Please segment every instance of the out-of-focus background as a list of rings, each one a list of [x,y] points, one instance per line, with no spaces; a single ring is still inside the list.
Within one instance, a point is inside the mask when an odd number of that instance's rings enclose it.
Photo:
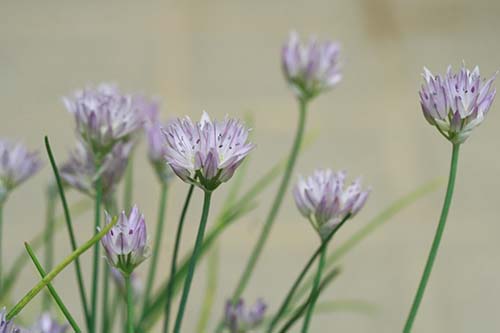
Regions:
[[[289,152],[298,114],[295,100],[284,82],[280,67],[280,48],[292,28],[305,37],[312,34],[321,38],[341,41],[344,79],[334,90],[315,99],[308,114],[308,132],[317,135],[314,144],[300,156],[294,177],[322,166],[348,170],[351,176],[363,175],[364,182],[374,188],[365,209],[338,234],[338,243],[350,236],[386,206],[426,181],[447,175],[451,146],[422,118],[417,92],[422,80],[420,74],[424,65],[436,72],[445,72],[447,65],[478,64],[486,77],[500,68],[500,47],[498,41],[500,2],[485,0],[398,1],[394,0],[341,0],[337,1],[116,1],[44,2],[4,1],[0,4],[0,136],[19,139],[43,152],[43,135],[49,134],[58,160],[63,161],[74,144],[74,122],[61,103],[61,97],[84,85],[106,81],[117,82],[123,90],[157,96],[162,102],[163,119],[187,114],[197,119],[203,109],[217,117],[254,115],[254,140],[258,147],[252,154],[246,182],[247,186]],[[455,196],[442,246],[415,328],[415,332],[500,332],[499,198],[500,172],[499,136],[500,102],[496,101],[485,122],[463,146]],[[431,243],[444,195],[444,187],[402,212],[341,260],[342,273],[323,296],[321,300],[361,300],[377,305],[374,314],[339,311],[316,317],[311,332],[396,332],[401,331]],[[319,241],[308,223],[297,213],[292,196],[288,194],[261,261],[244,298],[251,302],[263,296],[274,310]],[[22,241],[31,239],[44,225],[44,187],[53,177],[46,162],[44,170],[14,193],[5,207],[6,267],[23,248]],[[230,294],[260,230],[276,188],[276,184],[261,197],[258,209],[229,229],[220,242],[222,256],[214,319],[222,313],[224,300]],[[155,223],[159,188],[147,162],[143,142],[135,158],[135,200],[145,212],[152,232]],[[187,186],[176,180],[171,187],[161,273],[165,277],[176,225]],[[206,265],[201,265],[196,278],[184,330],[194,332],[200,300],[204,290]],[[73,269],[68,269],[54,283],[74,313],[80,314]],[[198,192],[187,225],[184,249],[192,245],[199,218],[200,196]],[[29,265],[14,293],[20,297],[39,277]],[[91,213],[77,221],[78,238],[83,241],[91,234]],[[70,249],[65,231],[57,236],[57,259],[61,259]],[[225,199],[225,186],[214,194],[213,218]],[[39,310],[37,303],[26,308],[32,316]],[[82,197],[73,191],[69,198],[74,202]],[[82,263],[90,269],[89,256]]]

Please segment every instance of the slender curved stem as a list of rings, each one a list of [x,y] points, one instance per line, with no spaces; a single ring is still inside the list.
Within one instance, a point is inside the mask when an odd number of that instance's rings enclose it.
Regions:
[[[232,300],[235,304],[241,296],[249,281],[258,260],[263,250],[265,244],[269,236],[270,231],[281,205],[290,181],[294,166],[299,152],[303,137],[306,122],[307,104],[308,100],[302,99],[300,102],[300,109],[298,126],[292,149],[290,153],[284,174],[277,193],[262,230],[245,268],[240,278],[236,288],[233,294]]]
[[[70,212],[64,191],[63,185],[60,176],[51,148],[48,137],[46,135],[44,139],[45,143],[46,149],[56,181],[61,201],[63,207],[66,224],[70,240],[71,247],[73,251],[76,251],[77,247],[76,239],[74,234]],[[80,261],[77,256],[74,261],[76,274],[80,297],[85,318],[87,325],[87,327],[90,331],[90,314],[88,306],[87,296],[84,283]]]
[[[123,201],[124,205],[123,209],[127,210],[127,211],[131,209],[132,207],[133,193],[133,157],[131,156],[128,162],[127,168],[126,169],[125,180],[125,184]]]
[[[290,302],[292,299],[297,289],[309,270],[312,265],[318,256],[322,253],[323,247],[327,245],[331,240],[336,233],[342,226],[350,217],[352,215],[348,214],[344,218],[330,233],[325,239],[322,243],[313,254],[304,267],[297,278],[289,291],[286,296],[277,313],[274,317],[272,321],[267,330],[268,333],[272,332],[272,331],[283,315],[286,312]]]
[[[99,232],[81,246],[74,251],[53,269],[26,294],[9,312],[6,317],[7,320],[11,320],[14,316],[18,315],[27,304],[49,283],[65,268],[78,257],[89,249],[101,239],[117,222],[117,218],[115,218]]]
[[[91,332],[96,332],[97,318],[98,311],[97,307],[97,303],[99,282],[99,273],[100,247],[98,243],[94,244],[93,261],[92,281],[91,300],[91,308],[92,312],[91,321]],[[96,181],[95,188],[96,192],[95,203],[94,232],[100,227],[101,208],[102,196],[102,183],[100,177]]]
[[[304,313],[308,308],[310,303],[312,300],[310,295],[304,302],[297,307],[296,311],[292,314],[291,318],[287,321],[279,331],[279,333],[283,333],[288,332],[291,327],[301,318]],[[323,280],[322,280],[318,290],[320,294],[328,285],[328,284],[332,282],[334,278],[336,278],[340,272],[340,269],[335,268],[327,274]]]
[[[197,236],[192,256],[190,260],[189,269],[184,283],[184,287],[174,328],[174,333],[180,333],[182,323],[188,298],[195,269],[200,252],[201,247],[203,242],[204,234],[208,218],[209,211],[212,192],[208,191],[205,191],[204,198],[202,214]]]
[[[211,251],[208,258],[207,267],[208,265],[207,282],[204,297],[200,312],[200,316],[196,328],[196,332],[201,333],[206,333],[211,313],[214,307],[214,303],[217,289],[218,276],[219,262],[219,246],[216,245]]]
[[[51,283],[47,283],[47,287],[54,300],[59,307],[61,311],[75,332],[81,333],[82,331],[68,310],[64,303]],[[33,250],[27,242],[25,242],[25,247],[28,253],[39,273],[42,278],[43,278],[47,275],[41,264],[35,254]]]
[[[158,262],[159,252],[161,248],[161,242],[163,233],[166,207],[168,188],[167,184],[164,182],[162,183],[158,217],[157,226],[155,234],[155,238],[154,247],[150,264],[148,276],[144,298],[144,311],[149,305],[149,301],[151,293],[152,288],[154,283],[154,278],[156,274],[156,270]]]
[[[127,311],[127,333],[134,333],[134,310],[133,293],[133,289],[131,281],[131,278],[129,274],[128,274],[124,276],[125,280],[126,287]]]
[[[410,333],[426,288],[439,247],[444,230],[452,199],[458,164],[459,150],[459,144],[454,144],[453,146],[450,169],[447,189],[445,199],[444,201],[440,218],[432,245],[418,289],[405,325],[403,331],[405,333]]]
[[[102,310],[101,332],[104,333],[108,333],[109,331],[109,290],[110,270],[109,265],[107,261],[104,261],[103,264],[104,269],[103,270],[103,280],[102,303],[102,307],[101,312]]]
[[[54,249],[54,238],[55,216],[55,210],[56,196],[57,194],[50,185],[47,192],[46,223],[46,231],[44,234],[45,256],[45,266],[47,269],[51,269],[53,265]],[[50,300],[50,296],[47,292],[42,299],[42,311],[46,311],[50,309],[51,304]]]
[[[163,328],[163,332],[166,333],[168,332],[172,298],[174,286],[173,280],[176,275],[177,266],[176,264],[181,241],[182,232],[185,219],[189,206],[194,189],[194,185],[190,185],[184,204],[180,218],[177,228],[174,250],[172,257],[171,265],[169,282],[166,289],[166,295],[165,316]]]
[[[311,290],[310,299],[311,300],[307,310],[302,329],[302,333],[307,333],[308,331],[315,304],[318,298],[319,294],[319,287],[321,279],[322,272],[324,267],[326,254],[326,248],[327,250],[326,243],[322,248],[318,265],[318,269],[316,274],[315,281]]]
[[[3,264],[2,260],[3,256],[3,246],[2,242],[3,234],[3,203],[0,202],[0,292],[4,293],[3,292],[2,288],[3,288],[2,270]]]

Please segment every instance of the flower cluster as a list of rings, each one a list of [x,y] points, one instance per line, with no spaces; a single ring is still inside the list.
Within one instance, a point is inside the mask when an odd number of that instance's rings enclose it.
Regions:
[[[297,33],[291,32],[288,40],[282,50],[282,67],[286,78],[296,95],[302,99],[309,99],[334,86],[341,80],[342,76],[340,72],[339,58],[340,48],[339,44],[332,42],[325,42],[321,43],[312,37],[308,44],[302,44]]]
[[[249,130],[242,123],[237,120],[226,117],[223,121],[212,121],[205,111],[200,122],[193,123],[189,117],[182,119],[177,119],[168,124],[164,130],[166,141],[166,159],[171,168],[183,181],[197,185],[208,191],[212,191],[222,183],[228,181],[233,175],[235,171],[255,145],[247,142]]]
[[[66,183],[83,192],[91,196],[95,196],[95,187],[97,179],[100,179],[104,198],[108,199],[113,192],[123,175],[127,165],[128,159],[133,147],[133,142],[120,143],[116,144],[109,153],[105,155],[99,167],[96,164],[94,156],[85,143],[78,141],[76,149],[72,153],[68,161],[60,169],[61,176]]]
[[[346,176],[345,172],[335,172],[329,169],[317,170],[310,176],[306,178],[300,178],[293,191],[296,204],[302,215],[309,219],[313,226],[317,231],[322,239],[325,239],[348,214],[352,217],[362,208],[366,201],[369,194],[369,190],[362,190],[361,183],[359,178],[346,188],[344,188],[344,184]]]
[[[12,321],[6,319],[6,310],[7,309],[4,308],[0,309],[0,333],[19,333],[21,332],[19,328],[15,327]]]
[[[94,195],[96,191],[96,181],[100,179],[103,193],[107,200],[122,177],[135,143],[135,139],[142,128],[144,121],[148,114],[150,105],[143,98],[122,94],[115,85],[102,84],[95,88],[90,87],[75,93],[73,98],[65,98],[64,102],[68,111],[74,115],[78,137],[77,147],[61,170],[62,177],[70,185],[90,195]]]
[[[495,96],[496,90],[492,87],[495,76],[486,81],[482,80],[480,75],[479,68],[475,67],[473,71],[468,70],[464,65],[458,73],[453,73],[450,65],[445,76],[434,75],[425,67],[423,75],[425,81],[419,93],[421,106],[425,117],[429,123],[437,128],[439,132],[454,144],[461,144],[467,139],[475,127],[481,124],[490,108]]]
[[[84,141],[88,143],[91,149],[96,153],[101,154],[110,150],[114,143],[128,139],[141,128],[143,121],[143,115],[137,104],[131,95],[125,95],[120,92],[116,86],[109,84],[102,84],[96,87],[89,87],[80,91],[75,92],[73,98],[64,98],[63,100],[68,111],[74,115],[78,132]]]
[[[136,205],[131,210],[128,217],[123,210],[120,215],[116,224],[101,240],[103,246],[110,265],[120,270],[124,275],[130,275],[135,268],[149,256],[149,247],[147,237],[146,225],[144,217],[139,211]],[[111,223],[112,217],[106,213],[106,224]]]
[[[230,333],[244,333],[254,329],[261,323],[264,317],[267,307],[268,306],[260,298],[251,308],[247,308],[243,300],[239,300],[238,303],[234,304],[230,301],[227,301],[225,311],[225,326],[229,329]]]
[[[54,319],[49,313],[43,313],[39,318],[33,327],[28,333],[66,333],[69,327],[65,324],[61,324]]]
[[[5,200],[9,192],[34,174],[41,168],[42,164],[37,152],[30,152],[24,145],[6,140],[0,140],[0,204]]]

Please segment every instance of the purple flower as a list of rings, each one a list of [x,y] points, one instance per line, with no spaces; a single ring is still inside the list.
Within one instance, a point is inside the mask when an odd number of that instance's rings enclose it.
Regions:
[[[17,186],[33,175],[41,168],[42,164],[37,152],[29,152],[25,146],[19,143],[14,143],[10,141],[0,139],[0,205],[5,199],[9,192]]]
[[[325,239],[336,226],[349,214],[353,216],[362,208],[366,201],[369,194],[369,190],[362,191],[361,183],[359,178],[346,188],[344,188],[344,184],[346,173],[341,171],[336,173],[328,168],[324,170],[317,170],[310,176],[304,179],[300,178],[293,191],[296,204],[302,215],[309,219],[314,228],[316,229],[322,239]]]
[[[68,325],[59,323],[48,313],[43,313],[39,318],[32,329],[31,328],[30,333],[65,333],[69,329]]]
[[[13,322],[11,320],[7,320],[6,317],[7,313],[5,307],[0,309],[0,333],[20,333],[20,329],[14,326]]]
[[[193,123],[189,117],[182,119],[177,119],[166,126],[164,133],[166,140],[166,159],[171,168],[183,181],[197,185],[205,190],[212,191],[222,183],[228,181],[233,175],[235,171],[255,145],[247,142],[249,130],[237,120],[226,117],[223,121],[212,121],[205,111],[200,122]]]
[[[68,161],[60,169],[61,176],[65,182],[84,193],[95,197],[95,187],[97,179],[100,177],[104,196],[107,200],[115,189],[122,177],[126,168],[133,146],[133,142],[121,142],[116,144],[109,153],[104,156],[100,167],[97,168],[93,153],[88,147],[86,143],[78,141],[76,149],[72,153]]]
[[[342,77],[340,70],[339,59],[340,47],[338,43],[330,42],[318,42],[315,38],[311,38],[308,44],[302,44],[296,32],[291,32],[288,40],[282,50],[282,67],[286,78],[296,95],[302,99],[309,99],[334,86],[339,83]]]
[[[124,274],[130,275],[135,268],[149,256],[149,248],[147,240],[147,235],[144,215],[140,214],[138,208],[135,204],[128,217],[123,210],[120,215],[117,224],[100,240],[103,246],[107,257],[110,264],[118,269]],[[111,217],[106,211],[106,224],[111,223]]]
[[[261,323],[264,317],[267,307],[267,305],[259,298],[254,305],[249,310],[246,306],[243,300],[240,299],[236,305],[233,305],[231,301],[227,301],[225,311],[225,324],[231,333],[244,333],[254,329]]]
[[[131,95],[125,95],[120,92],[116,86],[108,84],[101,84],[95,88],[91,87],[75,92],[73,98],[64,98],[63,101],[68,111],[74,115],[77,127],[77,131],[80,135],[89,145],[95,153],[105,153],[111,149],[114,144],[118,141],[128,140],[132,136],[141,128],[143,121],[143,115],[137,104]]]
[[[135,271],[130,274],[132,288],[133,290],[133,295],[135,299],[139,299],[143,293],[144,289],[143,283]],[[125,280],[123,274],[117,269],[111,266],[110,269],[111,275],[119,290],[124,294],[126,293],[126,289]]]
[[[439,75],[434,76],[426,67],[423,74],[425,81],[419,93],[421,106],[425,117],[429,123],[437,128],[439,132],[454,144],[461,144],[468,138],[474,128],[482,122],[490,108],[496,93],[496,89],[492,87],[496,75],[486,81],[481,79],[479,69],[477,65],[471,73],[464,65],[458,73],[453,73],[450,65],[444,78]]]

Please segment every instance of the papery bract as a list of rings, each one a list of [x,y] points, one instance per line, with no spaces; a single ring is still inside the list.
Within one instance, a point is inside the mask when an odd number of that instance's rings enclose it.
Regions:
[[[200,122],[194,123],[189,117],[174,120],[167,125],[164,130],[166,141],[166,160],[172,169],[183,181],[197,185],[206,190],[212,191],[222,183],[228,181],[233,175],[235,171],[255,145],[247,142],[249,130],[242,123],[237,120],[226,117],[223,121],[212,121],[205,111]]]
[[[479,68],[476,66],[472,72],[463,66],[458,73],[453,73],[450,65],[445,76],[434,75],[425,67],[423,75],[425,81],[419,93],[421,106],[425,117],[428,122],[439,130],[439,132],[454,144],[461,144],[468,138],[475,127],[482,123],[493,102],[497,90],[492,87],[495,76],[486,81],[481,79]]]
[[[310,176],[306,178],[300,178],[293,191],[296,204],[302,215],[309,219],[313,226],[317,231],[322,239],[328,236],[333,229],[349,214],[352,217],[362,208],[366,201],[370,190],[362,190],[361,186],[361,182],[359,178],[346,188],[344,186],[346,172],[335,172],[329,169],[323,170],[317,170]]]

